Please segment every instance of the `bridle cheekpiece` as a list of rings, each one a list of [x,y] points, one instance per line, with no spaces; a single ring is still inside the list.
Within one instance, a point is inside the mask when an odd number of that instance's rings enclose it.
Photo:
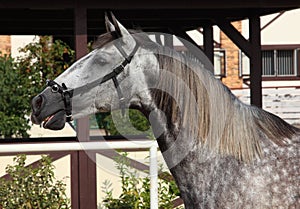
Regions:
[[[137,51],[139,47],[139,46],[136,42],[136,44],[132,52],[128,55],[126,53],[123,49],[119,44],[115,44],[115,45],[118,50],[122,55],[124,57],[124,61],[119,65],[112,70],[113,71],[100,78],[94,81],[83,86],[78,87],[73,89],[68,89],[64,82],[61,86],[56,82],[52,80],[47,80],[47,81],[46,85],[52,89],[50,90],[54,93],[60,93],[64,102],[65,109],[66,115],[66,122],[68,122],[72,121],[72,97],[78,94],[84,90],[100,85],[111,79],[112,79],[118,95],[120,107],[122,111],[122,115],[124,115],[125,111],[125,99],[121,89],[119,86],[119,81],[118,83],[117,77],[120,73],[124,71],[125,67],[129,64]]]

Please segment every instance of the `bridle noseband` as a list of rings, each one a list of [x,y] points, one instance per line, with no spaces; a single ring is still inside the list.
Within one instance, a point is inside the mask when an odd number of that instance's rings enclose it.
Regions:
[[[106,82],[111,79],[112,79],[118,95],[119,99],[120,107],[122,111],[123,116],[124,115],[125,109],[124,96],[121,89],[119,87],[119,83],[117,79],[117,77],[120,73],[124,71],[125,67],[129,64],[137,51],[139,47],[139,46],[136,42],[136,44],[132,52],[128,55],[126,53],[123,49],[119,44],[115,44],[115,45],[118,50],[122,55],[124,57],[124,61],[119,65],[112,70],[113,71],[100,78],[94,81],[83,86],[78,87],[74,89],[68,89],[66,85],[63,82],[61,86],[53,80],[47,80],[47,84],[46,85],[52,89],[50,90],[54,93],[60,93],[62,96],[64,102],[66,115],[66,122],[70,122],[72,119],[72,97],[78,94],[84,90],[92,88]]]

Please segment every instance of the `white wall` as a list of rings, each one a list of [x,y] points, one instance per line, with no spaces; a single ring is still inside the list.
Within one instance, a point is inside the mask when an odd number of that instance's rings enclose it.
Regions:
[[[203,34],[201,33],[197,30],[190,30],[192,31],[187,31],[187,34],[199,45],[203,45]],[[220,41],[220,30],[217,26],[213,26],[213,40],[217,42],[218,44]]]
[[[261,32],[261,45],[283,45],[300,44],[300,29],[299,25],[300,19],[300,8],[295,10],[287,11],[285,12],[269,25],[265,28],[264,27],[280,13],[263,16],[261,18],[261,28],[264,28]],[[286,86],[300,86],[300,81],[265,81],[262,83],[263,87]],[[242,23],[242,34],[247,40],[249,37],[249,21],[245,19]],[[249,60],[243,59],[243,63],[245,67],[243,70],[249,73]]]
[[[300,29],[299,25],[300,17],[300,9],[295,9],[297,10],[293,10],[286,12],[277,19],[262,31],[261,39],[262,41],[262,45],[287,44],[300,44]],[[261,18],[261,23],[262,27],[269,22],[271,18],[275,16],[276,15],[269,15]]]
[[[300,44],[300,29],[299,25],[300,19],[300,9],[296,9],[294,10],[287,11],[269,25],[261,31],[261,41],[262,45],[279,45],[296,44]],[[272,19],[276,17],[279,13],[263,16],[261,18],[261,28],[264,28]],[[247,40],[249,37],[249,24],[248,20],[244,20],[242,23],[243,32],[242,33]]]
[[[19,53],[19,49],[24,47],[28,44],[32,42],[35,42],[39,40],[39,37],[34,35],[12,35],[11,38],[11,53],[12,57],[16,57],[21,55],[23,54]]]

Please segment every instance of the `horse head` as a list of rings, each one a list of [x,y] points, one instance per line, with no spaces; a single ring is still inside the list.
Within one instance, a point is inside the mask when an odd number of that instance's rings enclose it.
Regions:
[[[141,89],[146,89],[146,84],[144,72],[145,69],[150,69],[153,74],[157,68],[157,63],[156,58],[153,53],[149,53],[139,45],[131,33],[111,14],[111,22],[106,14],[105,19],[107,32],[99,37],[94,49],[89,53],[77,61],[69,68],[54,80],[49,80],[45,89],[32,100],[32,112],[31,119],[34,124],[43,124],[44,128],[55,130],[62,129],[67,121],[101,111],[109,111],[120,108],[123,109],[132,105],[138,105],[141,98],[147,99],[148,93],[141,93]],[[140,58],[148,60],[141,65]]]

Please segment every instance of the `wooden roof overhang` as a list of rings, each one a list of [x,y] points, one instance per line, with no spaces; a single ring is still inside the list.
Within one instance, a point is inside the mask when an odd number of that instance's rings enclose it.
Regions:
[[[100,34],[104,31],[104,11],[113,11],[117,18],[128,28],[136,27],[145,31],[152,31],[169,32],[193,42],[184,31],[204,27],[204,50],[207,56],[213,61],[213,36],[212,25],[218,25],[223,32],[232,39],[235,44],[251,59],[251,55],[260,56],[257,50],[260,50],[260,16],[293,9],[300,7],[300,0],[242,0],[211,0],[207,1],[199,0],[189,0],[185,1],[179,0],[154,0],[150,1],[130,0],[125,1],[119,0],[100,1],[98,0],[55,0],[49,1],[31,0],[27,1],[19,0],[14,0],[10,1],[0,1],[0,34],[6,34],[10,35],[17,34],[54,35],[66,41],[84,45],[82,41],[74,41],[75,34],[85,34],[88,40]],[[252,65],[252,80],[250,76],[251,95],[256,95],[251,97],[251,103],[261,107],[261,70],[260,63],[256,63],[256,67]],[[247,17],[250,21],[250,39],[246,40],[231,24],[232,21],[246,19]],[[252,51],[256,48],[256,52]]]
[[[231,21],[244,19],[253,16],[261,16],[295,8],[300,6],[299,0],[290,0],[284,1],[276,0],[272,1],[266,0],[231,0],[225,1],[219,0],[201,1],[203,0],[186,1],[172,0],[162,1],[156,0],[150,1],[130,0],[126,1],[116,0],[105,1],[89,0],[60,0],[44,1],[32,0],[28,1],[16,0],[10,1],[0,1],[0,34],[32,34],[43,35],[48,34],[62,36],[73,36],[75,33],[75,10],[78,8],[87,8],[87,32],[89,36],[99,35],[104,29],[103,19],[104,11],[113,10],[118,19],[127,26],[136,26],[148,31],[160,31],[166,28],[176,26],[187,30],[208,24],[216,24],[214,19],[225,19]]]

